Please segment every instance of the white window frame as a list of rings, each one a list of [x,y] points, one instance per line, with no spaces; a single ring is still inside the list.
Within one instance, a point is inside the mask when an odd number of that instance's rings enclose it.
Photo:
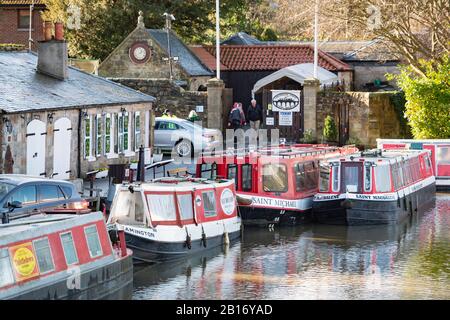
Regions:
[[[93,117],[92,115],[88,115],[88,116],[84,118],[84,147],[83,145],[84,151],[83,149],[84,154],[84,158],[89,161],[95,161],[96,159],[93,155]],[[86,133],[86,125],[89,120],[89,129],[90,127],[89,137]],[[88,141],[89,139],[89,154],[86,154],[86,141]]]
[[[63,247],[63,252],[66,264],[69,266],[71,265],[75,265],[79,263],[79,259],[77,250],[74,239],[73,234],[71,231],[67,231],[69,232],[64,232],[60,234],[60,238],[62,249]],[[66,251],[63,244],[63,235],[67,235],[65,234],[71,234],[72,240],[72,242],[76,259],[76,262],[74,262],[69,264],[67,260],[67,256]]]
[[[104,254],[98,231],[97,225],[93,224],[85,227],[84,228],[84,235],[86,242],[86,244],[88,248],[89,254],[91,258],[97,258],[103,256]],[[87,235],[86,230],[90,228],[95,228],[96,232],[97,239],[100,246],[100,254],[93,256],[92,257],[91,251],[91,247],[90,249]]]
[[[102,136],[103,130],[103,122],[102,124],[103,119],[102,114],[96,114],[94,124],[95,122],[95,138],[96,136],[95,143],[95,153],[98,158],[104,154],[104,147],[103,134]],[[101,152],[99,152],[98,148],[98,144],[100,140],[101,146]],[[100,131],[99,128],[99,124],[100,126]]]
[[[42,274],[47,274],[52,272],[55,271],[55,265],[53,256],[52,251],[51,245],[49,240],[48,237],[41,237],[43,238],[36,239],[32,241],[33,244],[33,248],[35,252],[37,265],[38,265],[39,272],[42,276]],[[53,268],[44,272],[41,271],[39,264],[38,252],[36,249],[36,242],[42,241],[43,240],[47,240],[48,246],[50,253],[50,257],[52,262]]]
[[[137,112],[134,112],[133,120],[134,126],[134,149],[135,151],[139,151],[139,148],[142,143],[141,134],[141,129],[142,131],[141,124],[141,115],[140,111],[135,111]],[[136,125],[137,123],[138,125],[138,126]]]

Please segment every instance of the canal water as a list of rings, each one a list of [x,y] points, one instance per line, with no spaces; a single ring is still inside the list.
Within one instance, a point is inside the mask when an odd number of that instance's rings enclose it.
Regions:
[[[318,225],[314,224],[303,226],[279,228],[272,231],[260,228],[245,228],[242,239],[226,249],[222,248],[212,249],[206,254],[182,261],[136,268],[135,275],[133,299],[282,299],[450,299],[450,194],[439,193],[433,208],[427,210],[397,226],[373,226],[351,227]]]

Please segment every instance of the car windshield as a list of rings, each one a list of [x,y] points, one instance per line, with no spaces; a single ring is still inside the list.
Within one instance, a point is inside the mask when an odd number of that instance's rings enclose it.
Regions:
[[[0,199],[1,199],[13,189],[16,187],[15,185],[3,182],[0,182]]]

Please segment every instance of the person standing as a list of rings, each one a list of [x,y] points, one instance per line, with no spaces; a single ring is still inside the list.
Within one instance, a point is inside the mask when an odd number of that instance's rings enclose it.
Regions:
[[[242,103],[238,103],[238,107],[241,113],[241,126],[242,126],[246,125],[246,119],[245,114],[244,112]]]
[[[255,99],[251,99],[251,104],[249,107],[247,111],[247,119],[250,123],[250,127],[258,132],[259,128],[260,128],[260,124],[262,120],[262,110],[261,106],[258,105]]]
[[[242,116],[240,108],[239,110],[239,105],[238,103],[234,103],[232,110],[230,112],[228,122],[229,127],[233,128],[235,130],[241,128],[242,122]]]

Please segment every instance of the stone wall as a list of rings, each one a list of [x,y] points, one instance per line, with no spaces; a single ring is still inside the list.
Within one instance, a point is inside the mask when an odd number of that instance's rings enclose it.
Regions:
[[[203,106],[205,111],[197,113],[201,119],[204,126],[207,126],[207,92],[191,91],[186,91],[169,80],[167,79],[151,79],[121,78],[111,78],[111,80],[131,88],[156,97],[156,100],[154,109],[156,117],[161,116],[165,108],[168,109],[179,118],[186,119],[188,116],[191,110],[196,110],[196,106]]]
[[[348,105],[348,111],[349,137],[353,140],[358,140],[364,145],[368,147],[376,147],[376,138],[397,138],[400,134],[400,125],[394,107],[391,103],[390,97],[394,92],[344,92],[322,91],[318,93],[317,106],[317,120],[318,140],[321,142],[325,118],[328,114],[334,117],[336,124],[339,130],[339,117],[340,109]]]

